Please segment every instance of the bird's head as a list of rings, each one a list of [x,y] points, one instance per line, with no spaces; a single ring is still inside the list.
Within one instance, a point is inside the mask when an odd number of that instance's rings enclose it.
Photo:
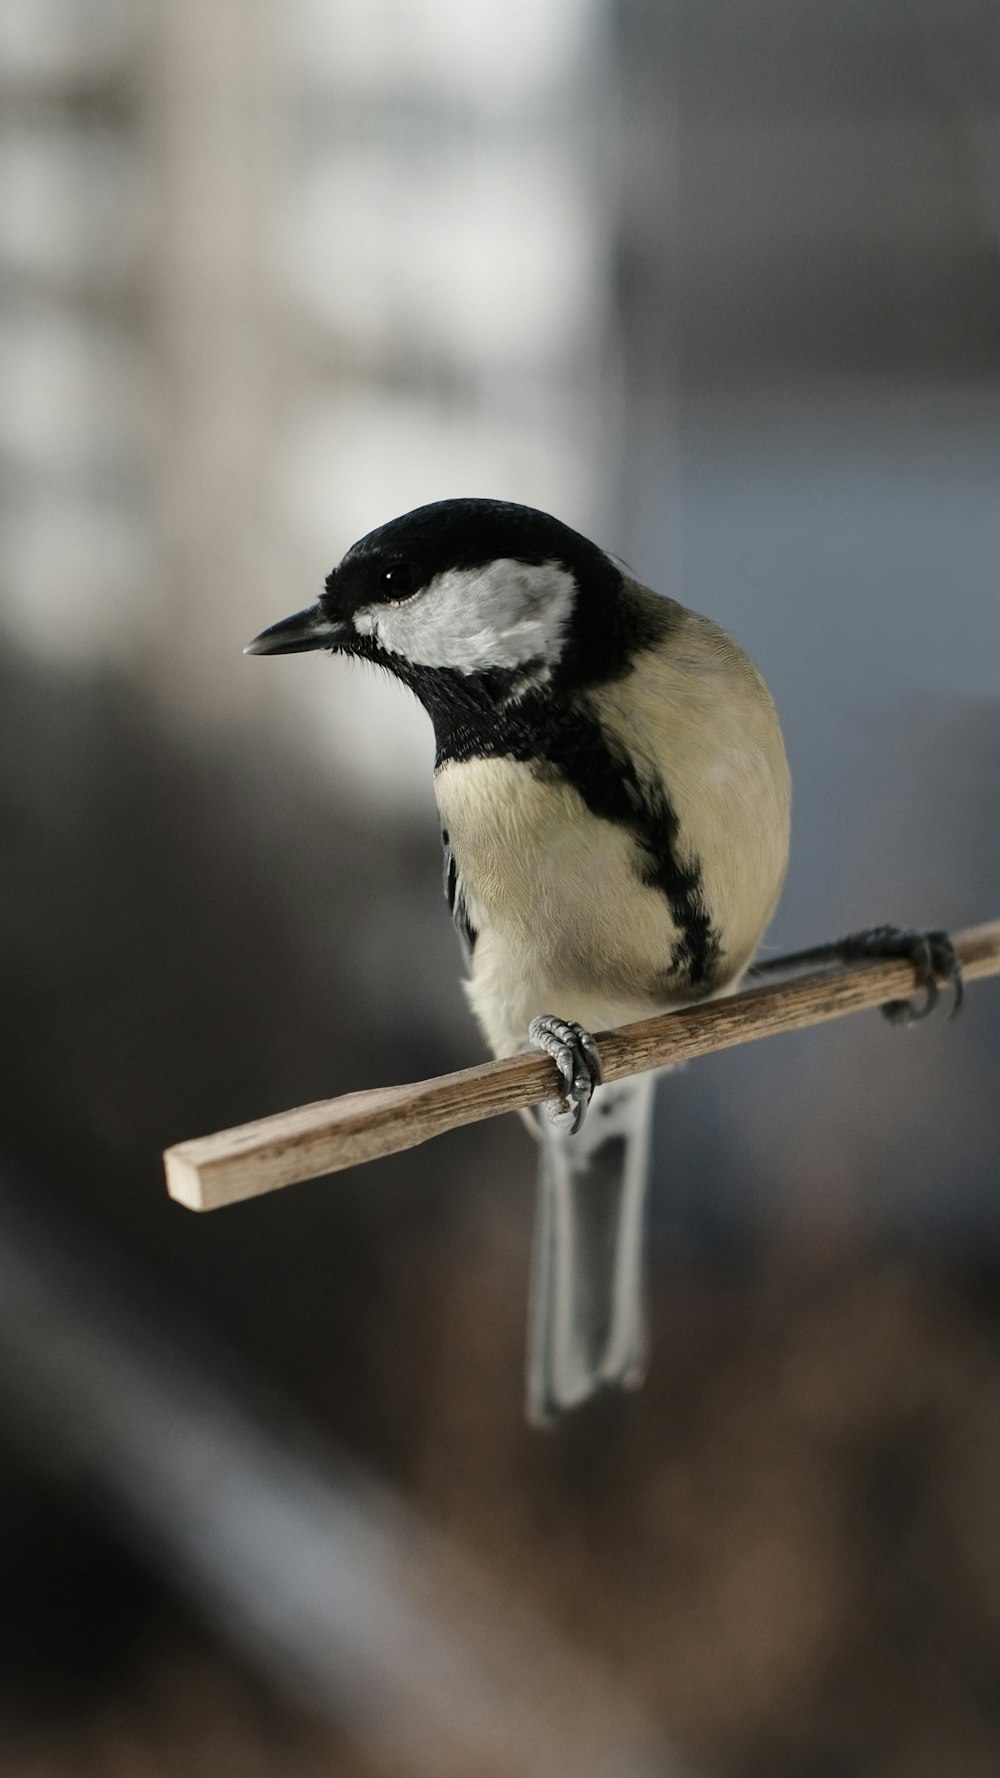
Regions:
[[[375,661],[409,685],[430,708],[441,703],[451,686],[458,697],[476,686],[483,696],[504,703],[563,678],[582,684],[590,675],[591,655],[605,656],[613,640],[615,605],[622,577],[618,568],[597,546],[556,519],[532,508],[493,500],[467,498],[436,502],[396,518],[356,542],[329,576],[318,604],[264,630],[245,650],[254,655],[327,649]]]

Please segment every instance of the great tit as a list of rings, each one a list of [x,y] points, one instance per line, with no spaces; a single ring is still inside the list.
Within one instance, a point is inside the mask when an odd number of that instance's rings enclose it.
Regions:
[[[600,1057],[591,1033],[734,990],[747,970],[778,901],[789,851],[790,779],[778,717],[765,683],[742,648],[718,625],[644,586],[592,541],[540,510],[490,499],[460,498],[419,507],[361,538],[330,574],[317,604],[263,631],[245,652],[270,655],[323,648],[379,664],[411,689],[432,718],[446,896],[467,954],[469,1002],[496,1057],[538,1046],[555,1059],[563,1091],[538,1121],[542,1150],[530,1301],[527,1375],[529,1418],[542,1424],[608,1385],[636,1386],[645,1370],[643,1227],[654,1076],[601,1085]],[[929,992],[942,959],[920,935],[902,935]],[[901,943],[887,928],[876,955]],[[841,945],[789,961],[821,960]]]

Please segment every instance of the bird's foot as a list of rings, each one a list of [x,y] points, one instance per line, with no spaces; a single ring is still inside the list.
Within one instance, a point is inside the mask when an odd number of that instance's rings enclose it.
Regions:
[[[844,961],[869,959],[904,958],[914,967],[916,987],[924,993],[923,1003],[916,1005],[908,999],[892,1000],[879,1008],[890,1023],[907,1024],[923,1019],[933,1012],[939,1001],[939,983],[952,989],[951,1019],[957,1016],[964,1002],[964,982],[960,963],[950,936],[943,930],[924,931],[886,926],[853,935],[842,941]]]
[[[578,1024],[550,1015],[541,1015],[531,1021],[528,1033],[530,1043],[553,1059],[561,1076],[562,1096],[547,1102],[545,1107],[552,1122],[574,1134],[580,1129],[594,1090],[602,1082],[603,1073],[599,1052],[593,1037]]]
[[[755,965],[751,973],[755,974],[815,963],[856,961],[900,958],[909,961],[915,970],[915,986],[923,992],[923,1002],[917,1005],[905,998],[885,1003],[880,1010],[891,1024],[907,1024],[921,1020],[933,1012],[940,999],[939,983],[952,988],[953,1000],[949,1018],[957,1017],[964,1000],[964,984],[961,965],[950,936],[943,930],[924,931],[882,925],[827,944]]]

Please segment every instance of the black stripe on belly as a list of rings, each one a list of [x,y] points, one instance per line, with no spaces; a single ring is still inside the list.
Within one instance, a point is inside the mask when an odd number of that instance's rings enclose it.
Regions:
[[[577,790],[591,813],[628,829],[634,836],[644,858],[641,881],[664,895],[679,933],[671,952],[670,969],[697,989],[710,987],[722,947],[705,904],[702,876],[696,859],[684,864],[679,853],[679,821],[661,779],[641,779],[628,752],[606,735],[596,718],[580,714],[547,739],[544,762]]]
[[[504,757],[528,764],[538,777],[554,778],[573,785],[592,814],[627,829],[634,837],[642,855],[641,881],[665,896],[678,934],[669,963],[669,972],[687,981],[695,990],[710,988],[722,948],[705,904],[703,883],[697,859],[682,863],[679,851],[679,820],[659,777],[641,778],[629,753],[605,733],[595,715],[583,708],[559,709],[540,696],[528,696],[515,704],[490,710],[490,720],[471,723],[435,722],[438,743],[437,764],[481,757]]]

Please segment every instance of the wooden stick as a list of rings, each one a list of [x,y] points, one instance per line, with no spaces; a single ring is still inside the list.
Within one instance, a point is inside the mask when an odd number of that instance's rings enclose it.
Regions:
[[[448,1130],[535,1104],[556,1095],[555,1063],[536,1051],[417,1083],[369,1090],[311,1104],[169,1148],[164,1155],[168,1190],[173,1199],[196,1211],[213,1209],[409,1148]],[[606,1080],[614,1080],[786,1031],[797,1030],[878,1005],[914,991],[913,969],[906,961],[863,962],[751,990],[638,1022],[598,1036]],[[967,981],[1000,973],[1000,920],[963,931],[954,942]]]

